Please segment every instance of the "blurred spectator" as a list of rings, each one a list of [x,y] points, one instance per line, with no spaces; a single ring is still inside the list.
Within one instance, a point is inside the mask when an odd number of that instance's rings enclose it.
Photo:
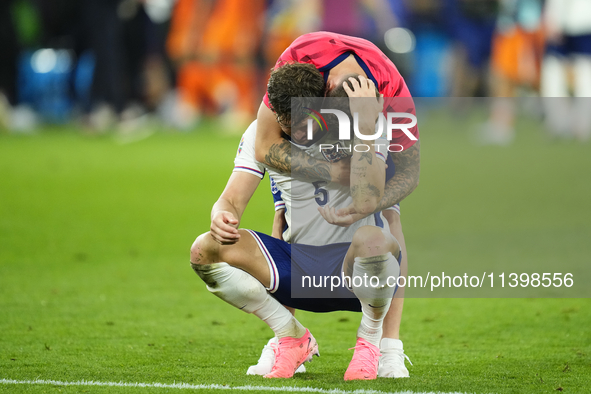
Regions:
[[[146,109],[153,110],[166,94],[169,76],[166,67],[164,48],[167,27],[166,23],[170,15],[172,0],[84,0],[79,4],[80,20],[79,38],[81,48],[91,48],[96,63],[93,76],[92,99],[92,109],[89,119],[91,126],[100,129],[108,127],[114,122],[134,120],[143,115]]]
[[[2,1],[0,4],[0,48],[3,48],[0,52],[0,130],[9,129],[11,112],[11,104],[14,105],[16,100],[16,68],[18,52],[16,33],[12,18],[11,8],[13,1]]]
[[[396,21],[389,3],[385,0],[324,0],[322,3],[322,15],[321,30],[365,38],[375,43],[376,45],[383,42],[383,37],[386,30],[396,25]]]
[[[546,27],[548,42],[547,50],[543,65],[541,87],[541,92],[544,97],[554,97],[558,99],[545,99],[547,123],[553,135],[559,137],[575,137],[581,140],[588,140],[591,136],[591,82],[591,1],[585,0],[547,0],[545,12]],[[565,98],[570,96],[570,91],[576,99],[575,101]]]
[[[34,111],[28,105],[20,105],[20,86],[22,79],[18,66],[22,50],[37,45],[40,37],[41,24],[34,0],[5,0],[0,5],[0,56],[0,127],[14,131],[24,132],[29,131],[34,127],[37,121]]]
[[[488,69],[492,38],[495,28],[498,9],[498,0],[445,0],[441,16],[445,19],[450,35],[455,44],[453,59],[454,63],[454,71],[451,96],[458,97],[487,96]]]
[[[3,95],[8,102],[13,105],[16,104],[16,67],[19,48],[15,26],[13,20],[12,7],[16,1],[0,1],[0,48],[3,48],[0,52],[0,95]]]
[[[0,123],[6,125],[12,113],[34,114],[33,109],[44,119],[53,120],[47,113],[54,111],[59,122],[71,115],[73,102],[90,115],[85,118],[94,129],[105,129],[114,125],[135,127],[150,112],[157,112],[167,123],[184,128],[192,127],[202,115],[220,116],[228,125],[237,128],[254,117],[269,71],[281,53],[299,36],[312,31],[325,30],[363,37],[373,42],[389,56],[407,79],[414,94],[420,96],[483,96],[508,97],[540,88],[543,96],[562,96],[591,97],[591,1],[585,0],[178,0],[6,0],[0,3]],[[587,139],[591,133],[591,111],[582,109],[586,102],[579,100],[574,108],[570,99],[554,101],[546,117],[555,135]],[[512,139],[513,107],[505,101],[495,99],[484,138],[493,143],[506,143]],[[34,57],[46,49],[53,58],[69,57],[68,75],[52,76],[50,72],[37,73],[32,84],[27,73],[34,74]],[[546,26],[549,42],[542,68],[543,37],[542,24]],[[32,105],[19,112],[19,100]],[[42,85],[42,94],[31,88],[34,83]],[[539,16],[545,2],[545,19]]]
[[[320,16],[322,4],[319,0],[273,0],[270,4],[265,17],[265,28],[261,46],[264,58],[264,83],[260,95],[262,97],[266,90],[265,86],[268,79],[269,73],[279,57],[283,52],[295,39],[301,35],[315,31],[320,30],[321,16]]]
[[[398,24],[389,1],[385,0],[277,0],[270,2],[270,6],[267,12],[265,30],[261,45],[264,53],[265,63],[264,81],[268,80],[268,72],[274,65],[281,53],[300,35],[320,30],[366,38],[382,49],[385,47],[384,32]],[[399,8],[402,0],[392,0]]]
[[[168,52],[177,69],[177,83],[181,101],[180,112],[176,118],[180,127],[187,127],[194,123],[203,112],[214,115],[221,115],[227,124],[239,128],[253,117],[255,112],[254,103],[259,101],[254,95],[256,84],[256,69],[255,56],[261,36],[264,13],[265,0],[252,0],[247,2],[242,0],[178,0],[174,10],[167,46]]]
[[[75,49],[77,43],[76,38],[79,32],[80,26],[78,22],[78,17],[80,9],[80,5],[83,4],[83,0],[34,0],[42,22],[42,35],[40,45],[43,48]]]
[[[493,41],[493,49],[491,63],[493,77],[492,90],[492,96],[499,97],[512,97],[516,95],[516,88],[523,86],[537,90],[539,87],[540,69],[544,48],[544,36],[542,24],[542,0],[500,0],[501,8]]]
[[[542,0],[500,0],[500,11],[494,36],[491,63],[491,95],[493,96],[490,121],[482,128],[479,142],[483,144],[496,144],[500,145],[509,144],[514,137],[515,101],[506,98],[518,96],[520,88],[524,92],[537,92],[539,88],[540,70],[544,47],[544,37],[542,23]]]
[[[446,16],[446,7],[457,7],[457,4],[449,5],[438,0],[399,1],[392,2],[399,20],[410,29],[406,55],[395,58],[397,67],[402,66],[402,74],[406,69],[409,74],[407,78],[411,92],[416,97],[428,97],[449,95],[449,87],[453,79],[450,75],[451,66],[450,41]],[[407,67],[405,60],[409,63]]]
[[[394,10],[399,11],[406,7],[401,0],[325,0],[321,2],[320,12],[321,20],[320,30],[327,31],[364,38],[372,42],[398,66],[402,65],[400,72],[404,73],[408,60],[392,51],[386,42],[386,33],[392,29],[401,26]]]
[[[127,86],[124,73],[126,53],[123,35],[123,21],[117,13],[120,0],[83,0],[80,4],[80,25],[82,45],[91,49],[94,55],[96,64],[93,77],[92,96],[93,109],[89,119],[92,126],[99,129],[110,127],[111,123],[115,122],[115,116],[123,111],[127,98]]]

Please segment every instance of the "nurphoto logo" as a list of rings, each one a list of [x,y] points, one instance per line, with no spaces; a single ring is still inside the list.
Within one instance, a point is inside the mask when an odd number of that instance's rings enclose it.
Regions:
[[[353,130],[357,138],[364,140],[376,140],[384,135],[384,128],[386,131],[386,137],[388,141],[392,141],[392,134],[393,130],[400,130],[411,140],[416,141],[417,139],[409,129],[417,125],[417,119],[415,115],[411,113],[397,112],[388,112],[387,116],[380,112],[376,126],[376,132],[372,135],[365,135],[360,132],[359,127],[359,115],[356,111],[353,115]],[[339,130],[339,140],[351,140],[351,122],[348,115],[343,111],[335,109],[321,109],[319,112],[306,107],[310,111],[307,123],[307,139],[312,140],[314,135],[313,126],[314,120],[322,130],[328,130],[327,122],[321,114],[332,114],[337,117]],[[337,149],[350,151],[351,147],[344,147],[340,145],[326,144],[320,144],[319,151]],[[370,146],[366,144],[355,144],[352,149],[358,152],[366,152],[370,150]],[[403,146],[399,144],[388,144],[387,148],[389,152],[399,152],[403,150]],[[403,120],[411,120],[405,124]]]

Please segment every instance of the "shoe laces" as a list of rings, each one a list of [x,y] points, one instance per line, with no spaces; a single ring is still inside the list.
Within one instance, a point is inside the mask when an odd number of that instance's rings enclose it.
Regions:
[[[382,358],[385,359],[384,361],[387,362],[387,359],[393,358],[398,358],[404,365],[404,359],[408,360],[408,361],[412,367],[413,364],[409,357],[404,353],[402,349],[397,348],[393,348],[391,349],[385,349],[381,350],[382,354]]]
[[[376,359],[381,355],[379,351],[377,352],[365,342],[361,342],[354,347],[348,350],[355,350],[354,359],[355,357],[355,363],[359,363],[364,369],[371,370],[375,368]]]

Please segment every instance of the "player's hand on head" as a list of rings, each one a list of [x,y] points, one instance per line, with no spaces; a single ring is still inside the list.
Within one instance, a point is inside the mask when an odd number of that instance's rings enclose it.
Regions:
[[[343,84],[344,89],[350,98],[355,97],[376,97],[376,87],[373,81],[361,75],[360,74],[357,78],[351,77],[344,81]]]
[[[377,93],[376,87],[373,81],[361,75],[356,78],[350,77],[348,81],[343,82],[343,86],[350,99],[350,109],[353,114],[357,113],[359,117],[359,129],[362,134],[374,135],[375,131],[375,124],[379,115],[383,110],[384,102],[383,95]],[[377,98],[377,100],[362,99],[365,98]]]
[[[237,229],[239,222],[232,213],[225,211],[221,211],[216,213],[212,220],[210,228],[210,233],[215,241],[223,245],[227,245],[237,243],[240,237]]]

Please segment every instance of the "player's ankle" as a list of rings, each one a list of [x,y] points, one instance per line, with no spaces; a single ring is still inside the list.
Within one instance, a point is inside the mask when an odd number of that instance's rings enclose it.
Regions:
[[[380,349],[403,349],[403,343],[400,339],[396,338],[389,338],[383,337],[380,343]]]
[[[377,348],[381,347],[380,346],[380,340],[378,335],[359,334],[359,332],[357,338],[360,339],[361,339],[373,345]]]
[[[306,328],[294,317],[292,317],[288,324],[275,331],[276,336],[280,339],[286,337],[299,338],[303,337],[306,333]]]

